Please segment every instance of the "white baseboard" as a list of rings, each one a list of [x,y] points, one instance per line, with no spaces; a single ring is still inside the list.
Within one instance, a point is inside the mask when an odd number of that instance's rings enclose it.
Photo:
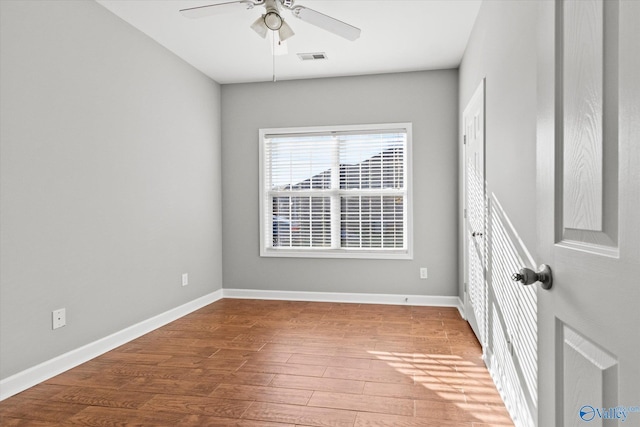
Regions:
[[[349,293],[311,292],[287,291],[257,290],[240,289],[223,289],[224,298],[249,299],[278,300],[324,302],[400,305],[429,306],[452,307],[456,307],[462,316],[464,313],[462,302],[458,296],[435,296],[413,295],[381,294]]]
[[[223,298],[223,291],[219,290],[194,300],[110,335],[61,355],[18,373],[0,381],[0,401],[5,399],[81,364],[173,321],[218,300]]]
[[[458,296],[439,296],[372,294],[282,291],[247,290],[243,289],[221,289],[117,332],[108,336],[32,367],[0,381],[0,401],[5,399],[77,366],[188,314],[223,298],[325,302],[373,304],[428,306],[456,307],[464,319],[464,312],[462,302]]]

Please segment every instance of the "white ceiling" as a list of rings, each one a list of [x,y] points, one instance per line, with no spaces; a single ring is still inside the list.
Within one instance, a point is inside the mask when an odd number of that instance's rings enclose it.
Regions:
[[[288,40],[288,56],[275,56],[275,73],[278,80],[284,80],[453,68],[459,65],[482,0],[296,0],[296,5],[302,5],[360,28],[363,32],[358,40],[351,42],[293,17],[288,10],[282,14],[296,34]],[[253,9],[196,19],[187,19],[177,12],[181,9],[212,4],[215,0],[95,0],[100,4],[150,37],[219,83],[223,84],[272,80],[274,65],[269,38],[263,40],[249,27],[264,11],[264,6],[257,6]],[[301,61],[296,53],[325,52],[329,59],[321,61]]]

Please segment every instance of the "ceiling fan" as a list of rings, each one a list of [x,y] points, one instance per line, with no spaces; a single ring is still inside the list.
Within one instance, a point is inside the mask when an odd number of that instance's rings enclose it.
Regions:
[[[344,22],[303,6],[294,5],[295,0],[241,0],[233,1],[223,0],[212,4],[198,7],[188,8],[180,10],[183,16],[190,18],[198,18],[230,12],[252,9],[256,6],[264,6],[266,10],[264,14],[255,21],[250,27],[263,38],[265,38],[269,29],[278,35],[280,40],[284,41],[294,35],[293,31],[281,15],[281,7],[290,11],[293,16],[334,34],[351,41],[358,39],[361,33],[360,29]]]

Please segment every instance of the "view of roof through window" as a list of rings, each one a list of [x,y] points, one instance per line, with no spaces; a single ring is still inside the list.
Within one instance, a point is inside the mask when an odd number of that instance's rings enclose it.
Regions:
[[[330,178],[331,169],[336,162],[336,156],[341,169],[346,173],[352,175],[354,169],[391,163],[398,154],[402,155],[406,135],[402,133],[368,134],[320,135],[308,136],[299,135],[291,136],[279,136],[268,138],[272,166],[271,185],[273,189],[290,189],[303,187],[305,182],[310,183],[310,188],[316,188],[327,183]],[[393,174],[402,176],[402,171],[394,164]],[[389,186],[380,182],[377,188]],[[381,173],[376,176],[382,180],[383,177]],[[390,171],[385,171],[388,179]]]

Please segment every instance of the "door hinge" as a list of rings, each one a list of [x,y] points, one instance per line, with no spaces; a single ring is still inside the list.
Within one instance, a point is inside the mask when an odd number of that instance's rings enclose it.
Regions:
[[[467,141],[467,135],[463,135],[463,144],[466,145]]]
[[[466,282],[464,282],[463,287],[463,291],[464,293],[468,293],[468,283]]]
[[[467,210],[465,207],[463,210],[463,218],[466,219],[467,217]]]

